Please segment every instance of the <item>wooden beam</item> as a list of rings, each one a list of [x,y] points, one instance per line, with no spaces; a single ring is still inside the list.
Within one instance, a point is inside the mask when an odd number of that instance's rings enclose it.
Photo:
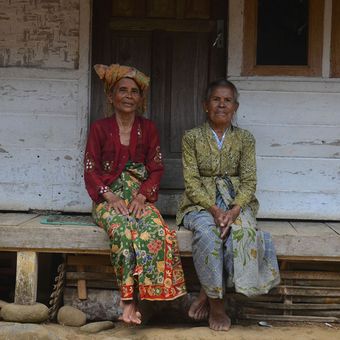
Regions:
[[[264,320],[283,321],[298,321],[317,322],[339,322],[340,320],[339,318],[335,317],[324,317],[310,316],[288,315],[273,315],[253,314],[243,314],[242,317],[246,319],[255,320],[261,320],[266,321]]]
[[[80,300],[86,300],[87,298],[87,293],[86,280],[82,278],[83,279],[79,279],[78,277],[77,281],[77,285],[78,297]],[[77,266],[77,270],[80,272],[84,272],[84,268],[85,269],[83,265],[79,266]]]
[[[290,279],[297,280],[295,279],[304,280],[336,280],[334,281],[340,280],[340,272],[334,272],[314,271],[280,271],[281,279]]]
[[[38,268],[38,264],[37,253],[28,251],[17,252],[17,271],[16,275],[15,298],[15,303],[18,304],[27,305],[36,303],[37,291]]]
[[[144,31],[151,31],[158,30],[174,32],[212,32],[215,28],[215,21],[211,20],[207,20],[193,19],[189,20],[181,19],[142,19],[142,20],[126,18],[122,19],[115,18],[110,21],[110,29],[117,31],[121,30]]]
[[[109,242],[109,238],[104,230],[96,226],[62,225],[46,225],[40,224],[41,217],[32,220],[19,226],[6,226],[0,225],[0,251],[25,251],[56,253],[97,254],[110,254]],[[289,224],[287,226],[288,235],[281,232],[283,228],[276,228],[276,223],[273,221],[266,225],[260,221],[259,224],[263,229],[272,228],[272,236],[279,259],[293,261],[340,261],[340,236],[329,228],[322,228],[320,234],[316,234],[318,229],[311,223],[309,230],[297,233],[293,232]],[[192,233],[182,227],[177,233],[177,235],[181,256],[191,256],[192,246]],[[277,234],[273,231],[276,229],[281,230]],[[278,223],[283,227],[282,222]],[[302,225],[299,226],[302,231]]]

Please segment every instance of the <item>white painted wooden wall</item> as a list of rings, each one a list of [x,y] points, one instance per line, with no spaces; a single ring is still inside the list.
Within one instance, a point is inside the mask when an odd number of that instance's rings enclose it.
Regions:
[[[52,2],[23,0],[19,2],[11,2],[0,0],[1,15],[0,22],[0,162],[0,210],[49,209],[71,211],[90,211],[90,201],[84,188],[82,174],[82,159],[87,126],[89,101],[88,92],[89,76],[90,0],[61,0]]]
[[[261,205],[259,217],[309,219],[340,219],[340,79],[329,79],[330,32],[331,16],[331,0],[326,0],[323,58],[323,76],[319,78],[295,77],[241,77],[243,19],[242,15],[243,1],[230,0],[229,45],[228,76],[237,86],[240,91],[240,106],[238,112],[238,124],[249,130],[255,135],[257,142],[258,178],[258,196]]]
[[[89,90],[90,0],[62,0],[53,3],[25,0],[16,3],[0,0],[1,15],[0,22],[0,151],[0,210],[51,209],[69,211],[90,211],[91,204],[84,187],[82,175],[82,162],[89,111]],[[258,172],[258,197],[261,204],[259,217],[310,219],[340,219],[340,79],[329,79],[329,59],[331,0],[326,0],[323,66],[323,78],[263,77],[240,77],[242,54],[243,0],[230,0],[228,76],[235,82],[241,93],[238,120],[240,126],[249,129],[257,138]],[[24,17],[24,11],[31,11],[30,15]],[[36,33],[43,27],[41,35]],[[51,10],[55,16],[49,17]]]

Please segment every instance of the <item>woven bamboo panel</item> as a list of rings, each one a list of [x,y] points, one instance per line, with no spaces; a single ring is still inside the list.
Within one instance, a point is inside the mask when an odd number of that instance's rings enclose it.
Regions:
[[[268,320],[285,321],[306,321],[329,322],[340,322],[340,264],[335,262],[331,263],[327,262],[315,262],[281,261],[280,266],[281,282],[279,286],[272,289],[268,295],[251,298],[232,292],[228,296],[227,300],[229,310],[234,317],[240,319]]]

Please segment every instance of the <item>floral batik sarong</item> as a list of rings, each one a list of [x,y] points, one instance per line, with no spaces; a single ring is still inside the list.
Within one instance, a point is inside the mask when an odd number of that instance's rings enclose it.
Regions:
[[[121,291],[121,299],[126,300],[134,299],[134,294],[139,293],[140,299],[151,300],[172,300],[185,294],[186,290],[183,272],[180,259],[175,231],[170,231],[156,207],[150,203],[146,203],[144,212],[141,218],[137,220],[133,215],[123,216],[108,208],[107,201],[93,206],[93,218],[98,225],[105,229],[110,239],[111,253],[111,260],[117,281]],[[141,182],[147,178],[147,173],[144,165],[129,162],[120,176],[110,187],[111,191],[122,198],[128,205],[138,192]]]
[[[223,298],[226,287],[234,287],[235,291],[250,296],[265,294],[280,282],[279,269],[275,250],[270,233],[256,229],[256,220],[252,210],[248,207],[243,209],[238,217],[232,225],[229,237],[223,241],[220,237],[220,228],[216,226],[215,222],[211,214],[205,210],[188,212],[184,218],[184,226],[193,232],[193,258],[196,271],[203,288],[210,298]],[[216,178],[217,193],[216,198],[216,205],[226,211],[235,196],[233,186],[229,178],[225,176]]]

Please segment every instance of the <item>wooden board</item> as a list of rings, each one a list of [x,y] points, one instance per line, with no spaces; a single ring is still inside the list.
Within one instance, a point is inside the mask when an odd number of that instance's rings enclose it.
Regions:
[[[34,250],[40,252],[80,253],[99,254],[109,254],[109,240],[104,230],[96,226],[54,225],[46,225],[40,224],[41,217],[37,217],[19,226],[0,226],[0,251]],[[274,243],[279,257],[296,258],[307,260],[319,260],[323,258],[329,261],[335,261],[340,260],[340,236],[327,226],[323,224],[315,223],[309,223],[305,225],[309,227],[308,231],[303,231],[301,221],[297,226],[298,230],[295,233],[289,222],[275,221],[259,221],[259,225],[272,233]],[[182,256],[191,256],[192,234],[191,232],[182,227],[177,233],[179,245]],[[169,225],[172,225],[174,229],[178,229],[173,224],[175,219],[169,219]],[[287,232],[282,231],[286,228]]]
[[[340,223],[332,222],[327,222],[326,224],[331,228],[338,234],[340,235]]]
[[[0,213],[0,225],[9,226],[16,226],[26,222],[38,216],[38,214],[15,213]]]
[[[332,229],[327,226],[327,224],[319,222],[320,223],[314,222],[297,222],[293,221],[295,222],[291,222],[292,225],[299,235],[314,236],[332,236],[336,238],[337,238],[340,243],[340,239],[338,235]]]
[[[297,233],[296,231],[289,222],[283,221],[263,221],[259,220],[257,225],[259,229],[269,232],[273,235],[296,235]]]
[[[15,298],[15,303],[17,304],[28,305],[33,304],[36,302],[38,282],[38,257],[36,252],[26,251],[22,251],[17,253],[17,265],[16,269],[17,271],[16,275]]]

